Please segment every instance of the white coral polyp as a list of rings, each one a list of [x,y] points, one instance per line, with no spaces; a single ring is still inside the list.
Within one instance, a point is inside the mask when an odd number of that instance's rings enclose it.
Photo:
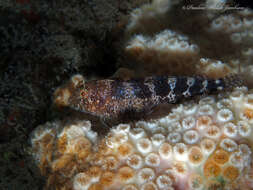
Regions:
[[[212,118],[209,116],[201,116],[197,118],[197,122],[196,127],[199,131],[203,131],[204,130],[209,126],[210,126],[212,122]]]
[[[150,49],[153,49],[157,51],[166,52],[189,52],[196,53],[199,51],[199,47],[195,44],[189,44],[189,39],[185,36],[178,34],[173,31],[169,30],[165,30],[160,33],[156,35],[152,38],[145,37],[143,36],[137,35],[134,40],[131,41],[129,46],[127,46],[127,49],[131,48],[134,46],[140,46],[140,43],[144,48],[144,45]],[[136,39],[137,37],[141,39],[140,41]],[[145,40],[143,39],[141,38],[145,38]],[[138,43],[134,42],[137,41]]]
[[[167,138],[168,141],[174,144],[180,142],[181,138],[181,134],[177,132],[173,132],[169,134]]]
[[[138,183],[141,184],[151,181],[155,178],[156,174],[155,176],[155,171],[153,169],[149,168],[142,168],[142,170],[141,168],[137,174]]]
[[[183,41],[180,43],[180,48],[183,50],[189,49],[189,44],[187,42]]]
[[[209,105],[214,104],[215,100],[215,98],[211,96],[206,96],[208,97],[203,98],[199,101],[199,105],[200,104],[202,105],[211,104]]]
[[[130,42],[128,46],[126,46],[127,51],[129,49],[138,47],[139,48],[143,48],[145,47],[147,42],[147,38],[142,35],[136,35]]]
[[[231,100],[236,101],[234,102],[238,102],[242,100],[243,96],[244,96],[242,91],[238,90],[234,91],[233,91],[230,96]]]
[[[144,137],[145,136],[145,132],[144,129],[140,128],[136,128],[132,129],[129,133],[129,136],[134,140],[136,140]]]
[[[77,174],[74,178],[73,183],[74,190],[88,190],[88,189],[92,183],[91,184],[91,179],[87,174],[83,173],[81,173]]]
[[[202,152],[206,154],[207,155],[211,154],[215,149],[216,147],[215,141],[214,141],[211,139],[205,138],[207,139],[203,139],[200,143],[200,146],[202,150]]]
[[[220,128],[215,125],[212,125],[208,127],[205,132],[205,136],[209,138],[216,139],[218,139],[220,137],[221,133]]]
[[[239,129],[238,128],[239,133],[242,137],[246,137],[250,136],[251,132],[251,127],[248,123],[243,121],[239,121],[237,125],[238,125]]]
[[[239,148],[239,151],[242,155],[243,157],[248,158],[251,154],[252,153],[250,147],[246,144],[240,144],[238,150]]]
[[[182,129],[182,127],[180,123],[178,122],[174,122],[172,123],[167,126],[168,133],[169,132],[180,132]]]
[[[118,161],[117,163],[117,158],[114,156],[109,156],[105,157],[103,161],[104,163],[102,167],[105,169],[110,170],[116,169],[118,165],[117,166]]]
[[[218,100],[217,106],[219,109],[228,108],[230,108],[232,105],[232,101],[226,98],[224,99],[223,99],[219,101]]]
[[[160,134],[156,134],[151,137],[152,144],[157,147],[161,145],[165,140],[165,136],[163,134],[159,133]]]
[[[201,105],[198,110],[199,115],[212,115],[214,112],[214,110],[212,106],[207,104],[208,105]]]
[[[170,123],[178,121],[180,118],[180,116],[178,114],[174,113],[170,113],[167,117],[166,115],[167,122]]]
[[[183,110],[184,114],[189,115],[194,114],[197,110],[198,107],[196,105],[188,104],[184,106]]]
[[[197,143],[199,139],[199,135],[197,131],[195,130],[189,130],[185,132],[183,136],[183,138],[185,142],[185,143],[189,144],[193,144]]]
[[[172,183],[172,182],[171,178],[167,175],[161,175],[159,176],[158,176],[156,180],[156,184],[157,184],[159,188],[163,189],[166,188],[171,187]]]
[[[219,110],[217,114],[217,120],[220,122],[225,123],[223,122],[228,122],[232,120],[233,120],[233,114],[231,110],[225,108],[220,110]]]
[[[172,154],[172,148],[170,144],[165,142],[166,143],[164,143],[160,146],[158,150],[159,154],[161,157],[161,158],[166,159],[170,158]]]
[[[223,139],[220,143],[221,148],[222,148],[226,151],[231,152],[235,151],[237,148],[238,147],[236,142],[231,139],[227,138]]]
[[[191,116],[187,116],[189,117],[184,118],[182,122],[182,125],[183,129],[187,130],[192,128],[195,127],[195,122],[196,124],[195,118]]]
[[[122,132],[120,131],[127,133],[128,133],[130,129],[130,125],[128,124],[119,124],[116,128],[117,131]]]
[[[235,152],[231,154],[230,159],[231,160],[229,160],[231,164],[235,166],[235,167],[242,168],[244,164],[244,160],[242,154],[239,152]]]
[[[127,164],[134,169],[138,169],[142,167],[143,165],[143,159],[140,155],[136,154],[134,154],[130,155],[127,159]]]
[[[115,133],[113,139],[114,137],[114,141],[117,145],[115,146],[117,146],[124,143],[128,141],[128,136],[126,132],[120,131],[122,132],[118,132],[112,131]]]
[[[147,138],[141,138],[143,139],[139,139],[137,142],[137,145],[136,145],[139,152],[143,154],[146,154],[152,151],[152,145],[151,141]]]
[[[187,146],[183,143],[178,143],[173,147],[173,151],[175,159],[180,161],[184,161],[188,160],[188,150]]]
[[[192,52],[198,53],[200,49],[199,48],[197,45],[193,44],[191,44],[189,48]]]
[[[234,138],[237,136],[237,132],[238,132],[237,128],[239,128],[237,126],[230,122],[228,124],[227,122],[224,126],[224,134],[229,137]]]
[[[145,158],[145,163],[147,166],[154,167],[158,167],[160,164],[160,159],[158,154],[154,153],[149,153]]]

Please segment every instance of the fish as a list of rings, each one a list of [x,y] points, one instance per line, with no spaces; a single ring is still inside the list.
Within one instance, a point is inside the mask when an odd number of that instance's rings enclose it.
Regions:
[[[118,79],[109,79],[85,81],[83,77],[80,75],[73,76],[69,83],[62,87],[56,90],[54,99],[56,104],[67,106],[78,111],[91,114],[105,119],[112,118],[116,118],[130,112],[137,114],[145,112],[149,112],[157,106],[161,104],[175,104],[184,99],[188,99],[197,95],[210,94],[232,89],[233,88],[242,85],[242,80],[235,74],[217,79],[212,79],[200,76],[153,76],[126,80]]]

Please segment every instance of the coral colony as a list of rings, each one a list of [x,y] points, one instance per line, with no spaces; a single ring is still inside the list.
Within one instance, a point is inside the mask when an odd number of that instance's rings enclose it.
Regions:
[[[65,106],[94,114],[100,117],[115,117],[120,112],[124,111],[128,105],[137,109],[143,109],[144,102],[146,107],[163,98],[169,103],[174,103],[173,94],[176,98],[191,96],[203,91],[207,93],[217,90],[216,94],[210,94],[193,101],[187,99],[182,103],[176,103],[167,115],[146,121],[141,120],[134,122],[111,126],[109,132],[103,137],[93,130],[90,121],[74,119],[48,122],[37,127],[31,135],[32,151],[33,156],[42,174],[47,180],[45,189],[104,190],[215,190],[219,189],[230,190],[242,189],[247,190],[253,189],[253,166],[252,159],[253,137],[253,92],[249,87],[253,84],[248,83],[246,87],[241,85],[235,76],[240,72],[244,73],[245,81],[252,76],[253,67],[249,64],[252,60],[253,25],[253,12],[247,9],[239,10],[228,15],[221,14],[217,16],[214,11],[208,10],[220,2],[213,0],[207,0],[203,18],[198,17],[199,21],[210,18],[211,22],[203,24],[207,37],[198,38],[182,29],[182,35],[178,30],[168,29],[171,25],[157,23],[157,19],[161,20],[179,7],[180,2],[160,0],[155,0],[150,4],[146,4],[132,12],[126,32],[127,43],[125,47],[125,53],[136,65],[136,72],[142,68],[141,76],[150,76],[152,70],[157,75],[165,74],[169,75],[174,74],[176,78],[170,77],[161,78],[157,77],[143,78],[144,82],[134,81],[103,80],[87,81],[80,75],[74,75],[67,84],[58,88],[55,93],[54,103],[59,106]],[[221,53],[207,47],[207,41],[211,48],[224,48],[228,44],[237,49],[235,54],[226,49]],[[226,38],[226,43],[217,46],[212,40],[214,36],[219,37],[220,31]],[[207,78],[179,77],[184,74],[205,76]],[[157,28],[150,28],[146,23],[155,23]],[[194,17],[186,19],[188,24],[198,18]],[[147,94],[139,94],[145,87]],[[101,100],[102,95],[107,98]],[[155,97],[154,94],[161,96]]]
[[[70,121],[66,123],[58,121],[39,126],[33,133],[32,140],[34,155],[43,175],[48,176],[48,185],[53,185],[60,189],[64,188],[69,189],[73,188],[78,190],[89,189],[182,189],[235,189],[239,187],[252,188],[253,182],[252,175],[253,169],[251,163],[253,142],[252,138],[253,94],[245,88],[238,88],[230,94],[222,97],[207,96],[196,103],[181,104],[165,117],[150,122],[140,121],[136,122],[134,128],[129,124],[120,124],[112,128],[105,138],[99,140],[96,133],[91,130],[91,125],[89,121]]]

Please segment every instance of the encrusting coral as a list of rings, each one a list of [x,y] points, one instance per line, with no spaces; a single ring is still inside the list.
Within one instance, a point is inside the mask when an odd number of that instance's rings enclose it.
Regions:
[[[130,66],[128,62],[120,64],[123,67],[128,67],[134,69],[137,75],[143,76],[152,75],[162,75],[166,74],[173,75],[195,75],[193,74],[205,75],[214,78],[219,78],[231,73],[245,72],[251,68],[252,56],[252,37],[253,27],[252,10],[240,7],[232,11],[225,14],[222,10],[234,8],[226,4],[226,1],[206,1],[205,6],[197,4],[186,5],[181,1],[154,0],[151,4],[143,6],[132,13],[126,31],[126,40],[125,53],[131,61],[135,63]],[[194,10],[199,7],[203,9]]]
[[[200,99],[198,103],[180,104],[165,117],[147,122],[139,121],[134,124],[120,124],[111,128],[105,138],[98,138],[97,134],[93,132],[89,121],[50,122],[38,127],[33,133],[31,140],[34,154],[43,175],[47,176],[48,181],[47,185],[56,189],[92,190],[97,189],[122,189],[127,190],[146,189],[213,189],[214,187],[222,189],[236,189],[243,184],[244,189],[253,189],[253,183],[252,175],[253,169],[252,162],[253,132],[252,128],[253,110],[253,93],[244,87],[236,89],[229,94],[224,94],[217,97],[213,96],[208,96]]]
[[[189,74],[194,73],[194,67],[192,67],[182,73],[183,68],[187,67],[192,64],[198,60],[198,55],[199,49],[197,45],[193,43],[190,43],[188,37],[177,33],[171,30],[165,30],[157,34],[153,37],[148,37],[141,34],[137,35],[131,39],[129,43],[126,47],[126,52],[133,57],[137,57],[139,61],[145,62],[142,69],[149,73],[170,74],[180,73],[184,74],[188,73]],[[165,68],[162,70],[159,68],[161,67]],[[168,66],[172,66],[173,64],[173,69]]]

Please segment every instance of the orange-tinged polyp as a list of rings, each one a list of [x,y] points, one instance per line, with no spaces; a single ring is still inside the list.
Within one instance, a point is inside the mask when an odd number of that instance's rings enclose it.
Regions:
[[[112,170],[116,169],[119,163],[118,162],[117,158],[113,156],[107,156],[104,160],[103,168],[108,170]]]
[[[220,169],[219,165],[212,161],[207,160],[207,161],[204,166],[204,175],[207,177],[217,177],[221,172],[221,167]]]
[[[123,144],[118,147],[118,152],[120,156],[125,157],[130,154],[132,153],[133,147],[129,144]]]
[[[223,176],[228,179],[231,180],[231,181],[236,179],[239,175],[239,171],[236,167],[232,166],[227,166],[223,171]]]
[[[87,176],[86,173],[79,173],[78,175],[77,173],[76,179],[75,177],[74,181],[81,185],[85,186],[90,184],[91,178],[90,180],[90,176]]]
[[[253,117],[253,110],[248,108],[247,107],[244,111],[244,114],[247,118],[252,119]]]
[[[131,168],[127,166],[123,167],[122,167],[118,170],[117,174],[118,173],[119,178],[121,182],[124,182],[130,180],[132,177],[133,179],[134,174],[134,170]]]
[[[197,128],[202,129],[203,129],[208,126],[212,123],[212,121],[211,117],[207,116],[200,116],[197,120]]]
[[[200,189],[203,185],[203,180],[201,176],[197,174],[192,174],[189,179],[189,185],[191,188],[192,189]]]
[[[75,151],[72,153],[77,153],[78,159],[82,160],[86,160],[86,159],[90,152],[91,144],[89,140],[85,138],[81,138],[76,140],[78,141],[75,143],[73,151]]]
[[[53,134],[49,133],[47,133],[47,135],[46,133],[40,141],[43,146],[43,147],[48,148],[50,148],[47,146],[49,146],[53,143],[54,139],[54,138]]]
[[[229,159],[229,154],[225,151],[221,149],[218,150],[217,149],[213,155],[213,159],[215,162],[216,163],[222,165],[226,163]]]
[[[194,164],[198,164],[203,160],[203,156],[202,152],[200,148],[196,146],[197,147],[192,147],[189,152],[189,158],[190,162]]]
[[[40,171],[42,175],[47,175],[49,166],[49,161],[48,163],[47,156],[46,155],[42,155],[41,159],[40,157],[40,162],[38,166],[40,169]]]
[[[178,174],[185,174],[187,170],[186,166],[184,162],[178,162],[180,161],[176,162],[173,164],[174,171]]]
[[[108,147],[106,143],[106,139],[104,139],[100,141],[102,142],[97,146],[99,147],[98,152],[104,155],[107,155],[111,153],[112,151],[112,149]]]
[[[75,155],[71,155],[65,154],[58,159],[53,162],[52,167],[52,171],[56,173],[61,173],[59,174],[68,177],[72,176],[76,170],[76,165],[77,167],[74,156]]]
[[[109,171],[106,172],[102,174],[104,175],[101,176],[100,183],[102,186],[109,186],[113,184],[115,176],[115,174]]]
[[[57,160],[52,164],[52,170],[54,171],[58,171],[64,168],[73,162],[74,158],[73,160],[73,155],[66,154],[64,155]]]
[[[79,150],[86,149],[90,149],[91,147],[91,142],[86,138],[80,137],[80,139],[78,141],[78,145],[75,145],[76,149]]]
[[[211,125],[213,126],[209,126],[207,130],[207,135],[212,138],[217,138],[217,137],[219,134],[219,128],[215,125]]]
[[[63,154],[66,150],[67,142],[67,135],[65,134],[59,138],[57,142],[57,150],[61,153]]]
[[[101,174],[101,168],[97,166],[93,166],[89,168],[88,173],[89,176],[95,178],[99,177]]]
[[[99,183],[95,183],[91,185],[88,190],[103,190],[103,186]]]

